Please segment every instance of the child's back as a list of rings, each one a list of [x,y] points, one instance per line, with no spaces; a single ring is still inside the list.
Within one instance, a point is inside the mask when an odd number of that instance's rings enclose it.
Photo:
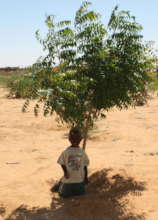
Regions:
[[[62,180],[63,183],[77,183],[84,182],[85,174],[84,167],[87,166],[88,166],[89,162],[88,158],[86,154],[80,147],[76,147],[70,146],[64,151],[63,152],[60,157],[59,156],[58,163],[61,165],[65,165],[69,176],[69,178],[65,178],[65,176]]]
[[[82,150],[79,146],[79,144],[82,138],[79,130],[75,128],[74,128],[70,130],[69,137],[69,141],[70,141],[72,145],[62,152],[57,162],[60,164],[64,172],[64,176],[61,180],[61,183],[59,188],[59,192],[62,197],[66,197],[75,195],[79,195],[84,194],[85,190],[85,182],[87,182],[87,167],[89,164],[89,160],[87,155],[84,150]]]

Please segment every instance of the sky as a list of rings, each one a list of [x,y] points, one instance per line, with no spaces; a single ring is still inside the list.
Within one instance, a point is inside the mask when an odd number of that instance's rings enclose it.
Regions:
[[[76,10],[81,6],[82,0],[0,0],[0,67],[13,66],[25,67],[33,64],[43,53],[42,47],[35,37],[36,30],[40,30],[43,37],[47,31],[45,24],[45,19],[46,15],[55,15],[57,20],[71,20],[74,18]],[[112,9],[118,4],[120,10],[128,10],[136,17],[136,21],[142,25],[143,29],[142,33],[145,41],[151,40],[155,41],[158,45],[158,30],[157,26],[158,20],[158,0],[95,0],[91,0],[92,4],[92,9],[98,12],[102,15],[102,20],[106,25],[109,19]]]

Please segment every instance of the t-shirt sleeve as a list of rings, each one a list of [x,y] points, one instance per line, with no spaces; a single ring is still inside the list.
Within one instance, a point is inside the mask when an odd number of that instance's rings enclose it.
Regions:
[[[88,166],[89,164],[89,159],[86,153],[85,152],[84,150],[83,155],[83,162],[84,166]]]
[[[61,165],[66,165],[65,156],[64,152],[62,152],[57,161],[57,163],[59,163]]]

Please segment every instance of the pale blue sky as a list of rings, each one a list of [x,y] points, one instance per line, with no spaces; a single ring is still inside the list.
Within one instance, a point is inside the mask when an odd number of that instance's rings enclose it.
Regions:
[[[76,10],[78,9],[82,2],[82,0],[0,0],[0,67],[9,66],[25,66],[32,65],[41,54],[42,56],[42,51],[41,47],[39,43],[35,37],[35,32],[38,28],[43,33],[45,33],[46,29],[44,21],[45,19],[45,15],[51,14],[56,15],[57,20],[69,19],[73,18]],[[136,20],[144,27],[143,34],[145,40],[155,40],[158,44],[158,30],[157,26],[158,20],[158,0],[90,0],[93,4],[93,8],[102,15],[102,19],[107,23],[112,10],[117,3],[120,9],[126,10],[130,10],[132,15],[136,16]]]

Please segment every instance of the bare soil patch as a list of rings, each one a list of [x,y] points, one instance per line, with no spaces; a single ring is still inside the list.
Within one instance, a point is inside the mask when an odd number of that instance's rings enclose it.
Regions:
[[[156,220],[158,215],[158,175],[157,171],[158,163],[157,133],[158,129],[158,97],[154,95],[147,105],[132,109],[119,111],[115,109],[108,113],[106,119],[97,122],[96,128],[91,133],[87,148],[87,152],[90,158],[90,183],[87,189],[87,194],[83,197],[66,200],[61,200],[56,194],[52,195],[50,189],[55,181],[61,177],[62,172],[56,161],[62,150],[70,144],[64,135],[69,131],[66,127],[62,127],[58,125],[54,117],[48,117],[44,118],[41,114],[38,118],[34,117],[31,107],[28,112],[24,114],[20,111],[25,100],[9,99],[5,98],[6,90],[2,89],[0,91],[0,174],[1,178],[0,185],[0,203],[2,206],[0,214],[2,218],[19,220],[24,219],[36,220],[37,219],[65,219],[106,220],[135,220],[139,219]]]

